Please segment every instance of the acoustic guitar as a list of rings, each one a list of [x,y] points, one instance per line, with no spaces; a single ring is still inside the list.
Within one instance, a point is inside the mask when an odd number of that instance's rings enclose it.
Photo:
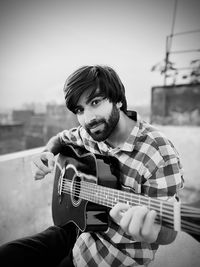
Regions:
[[[59,155],[56,164],[53,190],[52,207],[52,213],[54,224],[58,226],[62,226],[72,221],[82,232],[87,231],[106,231],[109,225],[109,211],[113,206],[119,202],[126,203],[131,206],[140,205],[145,205],[150,209],[156,210],[157,214],[156,221],[165,226],[173,229],[177,231],[183,231],[193,236],[196,240],[200,241],[200,227],[199,223],[200,215],[199,203],[183,204],[179,202],[174,203],[152,198],[131,192],[131,189],[127,190],[121,190],[118,172],[118,160],[110,156],[102,156],[91,153],[79,147],[67,145]]]

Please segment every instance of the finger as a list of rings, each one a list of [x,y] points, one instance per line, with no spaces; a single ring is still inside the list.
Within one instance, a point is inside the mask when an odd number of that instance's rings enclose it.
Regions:
[[[141,236],[146,240],[144,241],[151,242],[155,242],[157,238],[161,228],[161,226],[157,224],[155,224],[155,220],[157,215],[156,211],[152,210],[148,212],[145,218],[142,230],[141,231]]]
[[[143,228],[143,224],[147,213],[148,213],[148,211],[147,207],[143,206],[138,206],[134,211],[133,215],[132,215],[130,223],[128,229],[128,234],[130,234],[135,240],[140,241],[141,241],[142,237],[141,236],[141,229]]]
[[[35,173],[35,178],[36,180],[44,178],[44,176],[47,174],[45,173],[41,170],[38,169]]]
[[[110,211],[110,216],[112,217],[115,222],[119,223],[122,217],[122,215],[125,211],[129,209],[131,207],[127,204],[123,203],[117,203]]]
[[[36,179],[34,180],[39,180],[43,179],[45,175],[44,174],[42,175],[36,174],[34,178]]]
[[[47,155],[44,155],[42,154],[38,156],[33,159],[33,163],[35,166],[37,171],[38,169],[42,171],[46,174],[52,171],[51,170],[47,165],[49,165],[44,163],[44,162],[48,162]]]
[[[53,170],[55,163],[54,154],[50,152],[45,152],[47,153],[41,154],[41,160],[47,163],[47,167],[48,167],[52,170]]]
[[[44,178],[44,176],[47,174],[42,171],[43,170],[38,169],[38,167],[34,164],[36,163],[31,162],[31,169],[32,175],[36,181],[37,180]]]
[[[134,208],[129,208],[127,211],[122,214],[122,217],[119,224],[120,224],[121,228],[126,232],[128,231],[128,228],[134,212]]]
[[[50,173],[51,171],[51,169],[44,164],[41,160],[35,160],[34,163],[37,169],[41,170],[44,174]]]

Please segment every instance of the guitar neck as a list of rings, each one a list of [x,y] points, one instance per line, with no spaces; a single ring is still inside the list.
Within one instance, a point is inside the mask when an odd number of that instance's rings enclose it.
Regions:
[[[195,237],[199,242],[200,232],[199,220],[200,216],[200,209],[192,206],[194,205],[184,205],[179,202],[170,202],[156,199],[119,190],[106,187],[89,182],[81,181],[81,185],[80,198],[84,199],[91,202],[105,206],[110,208],[114,207],[118,203],[124,203],[130,206],[142,206],[142,205],[146,206],[150,209],[155,210],[157,213],[156,221],[161,224],[176,231],[184,231]]]
[[[111,208],[115,206],[118,203],[124,203],[130,206],[146,206],[150,209],[155,210],[157,213],[156,221],[161,224],[176,231],[184,231],[191,235],[199,241],[200,235],[200,227],[199,223],[200,213],[200,209],[192,206],[194,205],[184,205],[179,202],[170,202],[156,199],[136,194],[99,185],[98,184],[85,181],[84,180],[76,181],[76,184],[72,186],[72,180],[64,179],[62,187],[63,188],[62,192],[70,194],[74,196],[82,199],[88,201]]]
[[[150,209],[154,210],[158,213],[157,220],[161,223],[167,225],[171,228],[176,228],[176,230],[180,230],[180,204],[176,202],[177,203],[171,203],[164,201],[157,200],[152,198],[134,194],[129,192],[119,190],[106,187],[89,182],[81,181],[81,185],[80,198],[84,199],[91,202],[111,208],[115,206],[118,203],[124,203],[130,206],[146,206]]]

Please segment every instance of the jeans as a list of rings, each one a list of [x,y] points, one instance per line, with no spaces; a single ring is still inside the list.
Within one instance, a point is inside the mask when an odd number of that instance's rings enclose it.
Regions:
[[[17,266],[24,267],[47,267],[70,267],[74,266],[72,260],[72,249],[76,240],[77,234],[77,230],[75,224],[70,223],[61,228],[56,226],[52,226],[42,232],[32,236],[19,239],[9,242],[0,246],[0,267],[13,267]]]

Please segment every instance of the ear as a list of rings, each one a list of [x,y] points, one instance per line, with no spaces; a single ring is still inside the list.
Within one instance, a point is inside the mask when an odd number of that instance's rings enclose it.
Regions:
[[[119,110],[122,106],[122,102],[118,102],[117,104],[116,102],[116,106]]]

